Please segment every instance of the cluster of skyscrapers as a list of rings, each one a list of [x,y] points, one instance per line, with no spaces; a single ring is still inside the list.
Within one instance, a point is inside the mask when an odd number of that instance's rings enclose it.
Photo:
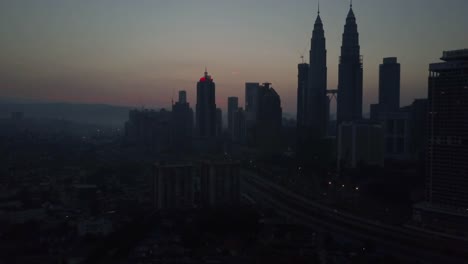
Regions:
[[[239,106],[239,99],[236,97],[228,97],[227,129],[226,138],[222,133],[223,130],[222,125],[221,110],[216,108],[215,99],[215,84],[211,76],[205,70],[205,74],[197,84],[197,105],[195,125],[196,129],[194,137],[195,145],[195,149],[202,153],[214,153],[218,150],[220,145],[224,145],[223,139],[228,139],[231,151],[233,146],[247,146],[266,154],[271,154],[281,152],[281,132],[282,114],[281,101],[279,96],[276,91],[272,88],[270,83],[258,84],[260,83],[246,83],[246,101],[245,110]],[[279,142],[274,144],[271,142]]]
[[[311,156],[320,155],[321,147],[328,136],[336,135],[336,156],[339,166],[355,168],[360,164],[384,166],[384,160],[425,160],[427,179],[427,202],[415,206],[415,219],[428,226],[440,228],[447,226],[465,229],[468,216],[468,55],[467,49],[444,52],[442,59],[446,62],[430,64],[428,99],[417,99],[410,106],[400,107],[400,77],[401,67],[395,57],[384,58],[379,70],[379,103],[371,105],[370,119],[363,119],[363,61],[360,53],[359,38],[355,16],[351,5],[347,16],[342,39],[341,54],[339,61],[338,89],[327,89],[326,43],[323,25],[319,11],[317,16],[312,34],[309,64],[301,62],[298,66],[297,110],[297,154],[307,161]],[[337,95],[337,114],[336,127],[330,128],[330,106],[328,94]]]
[[[282,127],[282,114],[281,99],[270,83],[245,83],[246,100],[245,109],[239,106],[239,99],[235,97],[228,97],[227,130],[223,129],[222,110],[216,106],[216,86],[214,80],[206,71],[197,83],[196,111],[194,119],[194,112],[188,103],[186,91],[180,91],[178,101],[172,104],[172,112],[162,109],[158,111],[145,109],[130,111],[129,118],[125,128],[125,142],[130,145],[145,149],[149,153],[156,155],[175,155],[187,157],[194,153],[208,155],[223,153],[227,151],[231,153],[241,148],[246,147],[262,155],[272,155],[281,153],[282,149],[281,131]]]

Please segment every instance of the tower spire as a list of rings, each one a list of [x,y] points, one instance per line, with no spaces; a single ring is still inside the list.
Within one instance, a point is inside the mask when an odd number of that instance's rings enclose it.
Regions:
[[[317,12],[317,17],[315,23],[316,24],[322,24],[322,22],[320,16],[320,0],[318,0],[317,3],[318,7]]]
[[[352,9],[353,5],[353,1],[351,0],[350,1],[350,7],[347,17],[347,19],[355,19],[355,14],[354,16],[353,7]]]

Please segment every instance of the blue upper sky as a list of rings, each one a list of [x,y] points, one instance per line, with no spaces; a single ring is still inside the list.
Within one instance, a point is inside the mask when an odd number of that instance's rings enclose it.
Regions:
[[[285,111],[294,112],[296,103],[297,67],[302,54],[308,57],[311,33],[317,10],[317,0],[140,0],[5,0],[0,2],[0,34],[1,38],[0,65],[0,97],[26,98],[31,99],[103,103],[141,106],[170,106],[171,96],[181,89],[188,90],[188,100],[194,105],[196,82],[207,66],[217,85],[217,103],[225,109],[228,96],[240,96],[240,102],[244,102],[244,82],[270,81],[280,95]],[[353,7],[357,19],[362,54],[364,58],[364,92],[365,112],[369,103],[377,101],[378,67],[384,57],[396,56],[402,65],[402,106],[417,98],[426,97],[427,89],[428,63],[437,62],[443,50],[468,48],[468,0],[354,0]],[[321,15],[327,40],[329,88],[336,87],[341,36],[349,6],[347,0],[321,0]]]

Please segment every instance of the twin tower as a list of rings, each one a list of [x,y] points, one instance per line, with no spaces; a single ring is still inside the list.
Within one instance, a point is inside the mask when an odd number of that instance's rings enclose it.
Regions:
[[[318,140],[324,138],[327,134],[329,119],[329,101],[327,93],[327,58],[326,41],[322,21],[320,15],[320,11],[318,11],[311,40],[310,59],[310,64],[302,63],[298,65],[298,87],[297,120],[299,141],[305,142],[312,140]],[[341,50],[341,55],[339,59],[339,68],[337,104],[337,127],[341,122],[360,120],[362,116],[363,78],[362,56],[360,55],[359,36],[357,28],[356,19],[351,5],[346,20],[343,36]]]

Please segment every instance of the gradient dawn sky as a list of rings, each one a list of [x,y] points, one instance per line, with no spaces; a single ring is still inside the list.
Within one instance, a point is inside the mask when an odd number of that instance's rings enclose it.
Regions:
[[[169,107],[173,93],[183,89],[187,90],[190,103],[194,106],[196,85],[206,66],[216,82],[217,104],[225,110],[228,96],[239,96],[242,106],[244,101],[244,83],[269,81],[281,95],[284,112],[296,112],[297,67],[301,54],[308,56],[311,33],[317,10],[317,0],[73,0],[1,0],[0,5],[0,98],[15,98],[54,101],[97,103],[153,107]],[[468,48],[468,0],[354,0],[353,7],[357,20],[364,65],[364,111],[368,112],[368,104],[377,101],[378,67],[384,57],[396,56],[402,66],[401,105],[409,104],[413,99],[426,97],[428,64],[439,60],[443,50]],[[328,61],[328,87],[337,87],[338,60],[344,23],[350,4],[345,0],[321,0],[321,14],[327,39]]]

